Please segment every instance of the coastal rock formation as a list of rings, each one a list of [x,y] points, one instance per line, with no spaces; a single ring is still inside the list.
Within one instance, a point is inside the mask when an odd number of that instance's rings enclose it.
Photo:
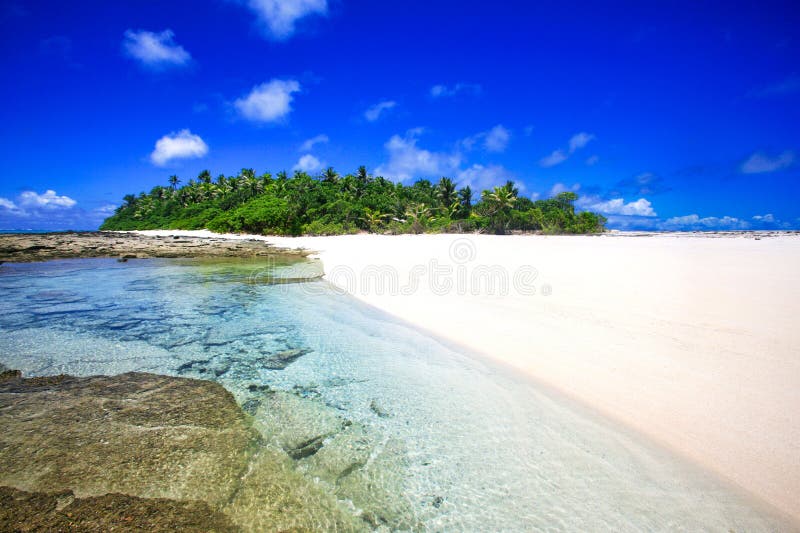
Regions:
[[[228,391],[213,382],[140,373],[80,378],[65,375],[24,379],[17,372],[5,370],[0,385],[0,486],[7,487],[0,495],[5,504],[0,529],[56,530],[71,521],[101,530],[119,518],[142,519],[146,529],[170,529],[183,523],[191,531],[191,515],[206,516],[224,532],[230,523],[245,531],[326,529],[349,531],[368,529],[367,522],[355,516],[331,494],[298,473],[288,455],[264,446],[263,440]],[[16,523],[22,516],[25,524]]]
[[[304,257],[306,253],[298,251],[278,249],[261,240],[251,239],[234,240],[214,237],[164,237],[122,232],[65,232],[42,234],[0,234],[0,262],[24,262],[71,258],[117,257],[121,260],[144,258],[256,257]]]
[[[341,500],[351,501],[364,521],[372,528],[386,527],[390,530],[414,530],[422,527],[416,521],[410,502],[405,498],[404,473],[407,466],[407,453],[402,443],[396,439],[386,438],[358,423],[342,418],[336,410],[320,401],[281,391],[272,391],[259,406],[254,417],[254,425],[267,441],[284,450],[296,463],[297,469],[308,477],[316,480]]]
[[[249,448],[258,438],[229,393],[212,382],[137,373],[83,378],[60,376],[7,380],[0,384],[0,425],[5,429],[0,436],[0,484],[30,491],[72,491],[79,497],[118,493],[147,497],[205,501],[215,507],[223,506],[234,489],[235,481],[248,466]]]
[[[213,511],[205,502],[171,500],[167,499],[147,499],[120,494],[76,498],[71,490],[58,493],[27,492],[7,487],[0,487],[0,531],[79,531],[89,533],[104,533],[108,531],[179,531],[191,533],[225,533],[238,531],[223,513]]]

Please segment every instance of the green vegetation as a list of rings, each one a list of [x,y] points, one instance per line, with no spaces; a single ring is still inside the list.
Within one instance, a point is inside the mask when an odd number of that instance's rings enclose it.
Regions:
[[[550,234],[563,233],[593,233],[603,231],[606,218],[591,212],[576,212],[574,204],[578,197],[574,192],[561,193],[550,199],[535,201],[520,196],[513,182],[483,192],[477,203],[469,186],[459,189],[451,179],[442,177],[436,185],[424,179],[407,186],[379,177],[370,176],[362,165],[356,173],[341,176],[330,167],[317,177],[299,171],[290,177],[285,173],[256,175],[252,169],[243,169],[237,177],[220,175],[215,181],[207,170],[181,188],[178,176],[169,176],[169,186],[156,186],[148,193],[124,196],[124,203],[100,227],[105,230],[164,229],[209,229],[213,231],[287,235],[327,235],[367,231],[379,233],[468,232],[489,232],[501,234],[511,231],[538,231]]]

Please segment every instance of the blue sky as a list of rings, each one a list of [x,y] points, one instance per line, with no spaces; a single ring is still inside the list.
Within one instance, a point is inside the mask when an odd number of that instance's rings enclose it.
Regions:
[[[344,173],[364,164],[374,173],[399,180],[448,176],[479,189],[514,179],[528,197],[546,197],[556,190],[577,190],[582,207],[606,213],[612,228],[671,229],[800,228],[800,10],[794,2],[528,2],[313,0],[197,0],[193,2],[106,1],[48,2],[4,0],[0,5],[2,85],[0,228],[95,228],[125,194],[148,190],[176,173],[185,181],[207,168],[215,175],[252,167],[259,172],[301,168],[313,173],[329,164]]]

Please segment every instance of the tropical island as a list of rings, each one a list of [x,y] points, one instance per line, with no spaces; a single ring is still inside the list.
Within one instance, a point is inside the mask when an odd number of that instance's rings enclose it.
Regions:
[[[459,188],[451,178],[443,177],[435,184],[424,178],[407,186],[379,176],[371,176],[363,165],[355,173],[342,176],[330,167],[316,177],[298,170],[290,177],[286,172],[257,174],[253,169],[242,169],[238,176],[219,175],[215,181],[207,169],[181,187],[179,176],[171,175],[166,186],[156,186],[148,193],[124,196],[123,203],[101,226],[100,230],[205,229],[223,233],[246,233],[280,235],[336,235],[363,231],[388,234],[421,233],[458,233],[473,232],[503,234],[510,231],[537,232],[548,234],[584,234],[604,232],[606,220],[601,214],[576,209],[577,194],[570,191],[560,193],[549,199],[534,201],[521,195],[513,180],[489,190],[484,190],[477,201],[470,186]]]

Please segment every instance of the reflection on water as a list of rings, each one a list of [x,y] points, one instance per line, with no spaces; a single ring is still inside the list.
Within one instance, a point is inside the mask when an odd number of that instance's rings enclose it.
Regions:
[[[299,282],[319,275],[320,265],[310,262],[279,265],[244,261],[134,260],[126,263],[96,259],[0,266],[0,362],[29,376],[65,373],[78,375],[113,374],[135,370],[216,380],[230,390],[264,436],[264,446],[288,455],[295,470],[332,494],[371,528],[449,530],[666,530],[771,531],[781,526],[734,492],[650,445],[498,368],[453,349],[348,297],[337,293],[324,281]]]

